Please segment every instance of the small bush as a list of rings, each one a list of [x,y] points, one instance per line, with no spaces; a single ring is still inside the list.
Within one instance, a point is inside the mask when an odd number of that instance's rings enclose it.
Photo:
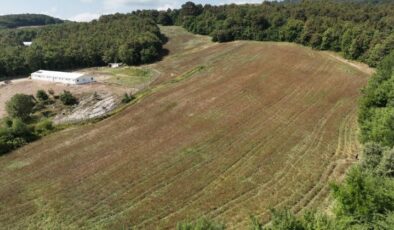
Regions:
[[[134,100],[135,98],[135,96],[131,94],[130,95],[126,93],[125,93],[122,99],[122,103],[126,104]]]
[[[251,221],[251,225],[249,229],[252,230],[263,230],[264,228],[263,224],[254,216],[252,216],[250,217]]]
[[[48,92],[50,95],[54,96],[55,93],[53,89],[49,89]]]
[[[288,229],[297,230],[303,230],[304,228],[301,220],[300,220],[294,215],[289,211],[280,211],[272,210],[272,220],[271,225],[272,225],[270,229],[275,230],[284,230]]]
[[[48,119],[47,119],[40,121],[35,127],[35,129],[36,133],[42,136],[47,134],[54,130],[53,123]]]
[[[392,177],[390,178],[394,177],[394,149],[390,150],[385,151],[379,165],[378,164],[377,170],[381,176]]]
[[[43,90],[38,90],[36,94],[36,98],[40,101],[47,101],[49,98],[48,94]]]
[[[385,150],[380,144],[374,143],[367,143],[365,146],[361,156],[361,167],[364,169],[368,169],[372,170],[376,168],[379,164],[382,158],[383,154],[383,153]]]
[[[72,95],[71,92],[65,90],[59,97],[62,102],[64,105],[68,105],[69,106],[74,105],[78,103],[77,98]]]
[[[7,117],[6,117],[3,122],[6,129],[7,128],[11,128],[13,123],[11,118]]]
[[[175,228],[178,230],[223,230],[225,229],[225,225],[223,224],[214,222],[205,218],[201,218],[201,219],[195,221],[189,222],[178,223],[177,227]]]
[[[253,225],[258,227],[250,228],[253,230],[260,230],[264,229],[269,230],[313,230],[317,229],[320,230],[326,230],[337,229],[337,230],[344,229],[348,229],[347,224],[344,220],[343,223],[338,223],[334,220],[323,214],[319,214],[318,212],[313,211],[309,211],[305,212],[302,216],[297,216],[292,213],[288,210],[281,210],[279,211],[275,210],[271,210],[272,217],[270,225],[265,228],[261,225]]]
[[[102,99],[98,93],[96,92],[94,92],[93,97],[95,100],[102,100]]]
[[[5,154],[30,142],[35,140],[37,138],[36,136],[28,126],[19,118],[15,118],[11,122],[9,118],[4,124],[4,127],[0,127],[0,155]]]
[[[33,110],[35,111],[39,111],[45,109],[46,107],[46,102],[44,101],[38,101],[40,102],[36,103]]]

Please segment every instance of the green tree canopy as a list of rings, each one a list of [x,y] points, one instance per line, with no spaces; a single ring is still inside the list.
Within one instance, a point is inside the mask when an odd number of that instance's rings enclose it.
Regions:
[[[29,95],[21,94],[15,94],[6,104],[6,110],[9,116],[15,118],[19,118],[23,120],[25,120],[29,117],[32,112],[35,105],[35,104],[33,96]]]

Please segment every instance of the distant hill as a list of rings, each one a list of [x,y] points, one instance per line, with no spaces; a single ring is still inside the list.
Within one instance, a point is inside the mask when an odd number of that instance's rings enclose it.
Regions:
[[[63,23],[63,20],[45,15],[39,14],[17,14],[13,15],[8,15],[0,16],[0,29],[5,28],[14,28],[26,26],[39,26],[51,24],[56,24]]]

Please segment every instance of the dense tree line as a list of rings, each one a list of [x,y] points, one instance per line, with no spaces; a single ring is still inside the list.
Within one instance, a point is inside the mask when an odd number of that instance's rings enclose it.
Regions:
[[[369,81],[368,85],[363,90],[363,96],[360,103],[359,120],[361,131],[361,140],[364,142],[376,142],[389,147],[394,146],[394,52],[393,52],[385,58],[380,64],[376,73]]]
[[[39,26],[52,24],[56,24],[63,23],[63,20],[40,14],[16,14],[14,15],[8,15],[0,16],[0,29],[7,28],[14,28],[28,26]]]
[[[88,23],[68,23],[27,30],[10,30],[0,31],[0,76],[12,76],[26,74],[39,69],[62,70],[82,67],[101,66],[111,62],[123,62],[130,65],[134,65],[151,62],[160,56],[164,39],[154,21],[148,18],[142,18],[134,15],[114,14],[116,15],[103,16],[98,20]],[[33,45],[29,47],[24,47],[21,41],[26,41],[26,39],[33,39]]]
[[[343,53],[346,58],[362,61],[372,66],[376,66],[380,61],[394,49],[394,1],[363,1],[308,0],[296,1],[274,2],[266,2],[256,5],[227,5],[217,6],[196,4],[187,1],[180,10],[154,11],[139,11],[134,14],[152,18],[156,22],[164,25],[173,24],[181,25],[189,31],[199,34],[212,36],[214,41],[223,42],[238,40],[279,41],[295,42],[321,50],[330,50]],[[381,4],[372,4],[375,2]]]

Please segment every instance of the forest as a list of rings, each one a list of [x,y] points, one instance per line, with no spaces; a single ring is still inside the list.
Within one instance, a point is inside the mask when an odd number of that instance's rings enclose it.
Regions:
[[[16,14],[14,15],[8,15],[0,16],[0,29],[9,28],[13,28],[31,26],[40,26],[52,24],[58,24],[63,23],[63,20],[40,14]]]
[[[162,51],[162,45],[165,40],[155,22],[148,18],[141,18],[133,15],[115,14],[116,15],[103,16],[98,20],[88,23],[67,23],[56,25],[52,25],[40,28],[35,28],[12,30],[0,30],[0,77],[23,75],[29,74],[33,71],[40,69],[60,70],[96,66],[102,66],[112,62],[123,62],[130,65],[134,65],[151,62],[159,57]],[[32,46],[28,47],[23,46],[23,41],[33,41]]]

